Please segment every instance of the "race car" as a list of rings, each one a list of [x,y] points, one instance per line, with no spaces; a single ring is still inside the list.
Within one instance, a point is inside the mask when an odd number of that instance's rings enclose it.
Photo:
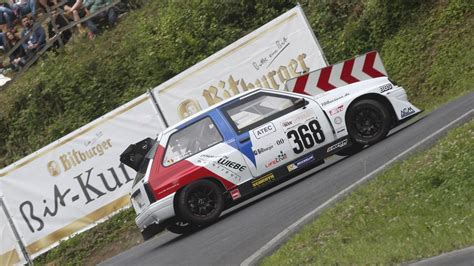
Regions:
[[[131,202],[137,215],[136,222],[144,238],[148,239],[165,228],[172,232],[181,234],[190,232],[216,221],[223,210],[260,192],[323,163],[325,158],[334,154],[345,156],[360,151],[364,146],[373,144],[386,137],[390,129],[421,111],[408,101],[405,90],[391,82],[387,77],[380,77],[351,84],[314,96],[269,89],[250,90],[211,107],[161,132],[155,140],[148,139],[131,146],[120,156],[122,162],[138,171],[131,192]]]

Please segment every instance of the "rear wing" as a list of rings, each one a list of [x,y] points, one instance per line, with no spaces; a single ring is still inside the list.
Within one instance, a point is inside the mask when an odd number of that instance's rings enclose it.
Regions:
[[[373,78],[388,76],[383,64],[380,56],[376,50],[363,55],[326,67],[313,71],[299,77],[288,80],[285,84],[285,89],[288,91],[310,95],[314,95],[326,92],[345,85]]]

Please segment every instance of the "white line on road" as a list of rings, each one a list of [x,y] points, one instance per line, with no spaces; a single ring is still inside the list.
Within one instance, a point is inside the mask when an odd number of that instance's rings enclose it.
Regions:
[[[341,191],[319,206],[286,228],[249,257],[242,262],[241,266],[253,265],[264,256],[281,244],[301,226],[316,216],[322,210],[340,199],[346,194],[351,191],[359,185],[376,175],[388,166],[392,164],[406,155],[415,150],[424,143],[451,127],[460,121],[471,115],[474,111],[474,109],[472,109],[456,119],[430,135],[426,137],[419,142],[387,162],[348,187]]]

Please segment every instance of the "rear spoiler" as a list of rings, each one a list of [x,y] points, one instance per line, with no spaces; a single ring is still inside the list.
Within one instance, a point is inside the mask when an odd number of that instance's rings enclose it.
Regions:
[[[145,157],[148,152],[153,146],[155,140],[151,138],[146,138],[134,144],[129,145],[125,151],[120,155],[120,162],[130,167],[138,172],[143,161],[144,161]]]
[[[323,93],[345,85],[373,78],[388,76],[379,54],[377,51],[372,51],[365,54],[336,64],[319,69],[289,80],[285,84],[285,90],[308,95],[315,95]]]

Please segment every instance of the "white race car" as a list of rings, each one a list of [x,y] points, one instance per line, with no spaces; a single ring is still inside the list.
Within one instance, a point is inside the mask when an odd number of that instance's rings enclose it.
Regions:
[[[355,83],[315,96],[311,96],[275,90],[259,89],[248,91],[209,108],[163,131],[156,140],[149,139],[131,146],[121,155],[121,161],[137,170],[130,198],[137,215],[136,222],[146,240],[164,228],[176,233],[185,233],[216,221],[224,209],[282,181],[302,173],[324,162],[324,158],[333,154],[344,155],[352,154],[384,138],[392,128],[421,111],[410,103],[403,88],[395,85],[385,76]]]

